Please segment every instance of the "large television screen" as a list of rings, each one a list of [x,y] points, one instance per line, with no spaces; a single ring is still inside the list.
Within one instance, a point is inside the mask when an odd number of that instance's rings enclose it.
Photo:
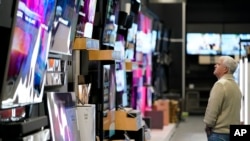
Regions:
[[[216,55],[221,54],[221,41],[220,34],[218,33],[187,33],[186,36],[186,53],[189,55]]]
[[[246,55],[246,51],[244,47],[245,46],[240,46],[240,41],[241,39],[244,40],[250,39],[250,34],[221,34],[221,42],[222,54],[225,55]]]
[[[3,87],[1,94],[1,108],[9,108],[26,105],[28,104],[37,103],[42,101],[44,84],[45,80],[45,75],[46,65],[51,37],[51,31],[52,21],[54,17],[55,7],[55,0],[46,0],[36,1],[18,0],[18,7],[14,14],[15,14],[14,21],[15,19],[12,29],[12,33],[10,43],[7,66],[5,68],[5,77]]]
[[[69,55],[73,54],[72,53],[72,46],[74,39],[75,35],[75,31],[78,18],[78,14],[80,5],[80,0],[57,0],[56,7],[56,12],[55,17],[53,22],[52,33],[52,39],[51,43],[50,52],[55,53]]]
[[[46,94],[47,96],[47,104],[51,129],[52,140],[57,141],[79,141],[79,134],[77,126],[76,105],[76,96],[74,92],[64,92],[66,93],[60,92],[50,92]]]
[[[104,138],[108,138],[112,137],[115,133],[115,117],[116,93],[116,85],[115,78],[116,80],[115,72],[115,68],[114,64],[107,64],[103,65],[103,104],[103,112],[104,118],[103,125],[104,127],[108,127],[108,131],[104,131]],[[109,118],[106,118],[107,117]]]
[[[83,37],[92,38],[93,27],[95,15],[97,0],[81,0],[80,8],[79,11],[79,15],[76,30],[76,37]]]
[[[105,21],[103,29],[102,40],[102,44],[109,47],[113,47],[115,46],[116,36],[117,38],[118,21],[119,7],[119,0],[107,0],[106,7],[106,12],[104,21]]]

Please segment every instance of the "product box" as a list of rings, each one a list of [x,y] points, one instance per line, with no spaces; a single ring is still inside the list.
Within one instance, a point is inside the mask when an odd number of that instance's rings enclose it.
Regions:
[[[95,130],[96,122],[95,124],[96,119],[95,115],[95,105],[93,104],[83,104],[85,105],[77,106],[77,117],[78,125],[80,133],[80,137],[81,141],[95,141],[96,136],[95,134]]]

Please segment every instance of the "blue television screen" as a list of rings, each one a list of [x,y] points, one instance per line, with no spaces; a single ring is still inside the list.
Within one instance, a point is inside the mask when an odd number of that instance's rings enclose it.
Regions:
[[[246,52],[244,46],[245,45],[249,45],[249,43],[247,44],[247,43],[240,45],[240,39],[246,39],[244,40],[248,39],[249,41],[250,37],[250,34],[221,34],[221,42],[222,54],[225,55],[246,55]]]
[[[218,33],[187,33],[186,38],[186,53],[190,55],[214,55],[221,54],[221,46],[220,42],[221,42],[220,34]]]

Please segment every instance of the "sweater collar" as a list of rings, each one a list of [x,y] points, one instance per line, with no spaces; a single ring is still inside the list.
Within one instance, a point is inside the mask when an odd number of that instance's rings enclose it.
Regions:
[[[233,74],[225,74],[219,79],[234,79]]]

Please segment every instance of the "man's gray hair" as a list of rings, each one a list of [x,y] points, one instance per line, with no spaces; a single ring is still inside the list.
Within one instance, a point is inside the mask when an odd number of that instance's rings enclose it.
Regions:
[[[234,73],[236,69],[238,64],[236,60],[229,56],[221,56],[221,57],[223,61],[223,65],[225,65],[229,70],[229,72],[227,73],[233,74]]]

